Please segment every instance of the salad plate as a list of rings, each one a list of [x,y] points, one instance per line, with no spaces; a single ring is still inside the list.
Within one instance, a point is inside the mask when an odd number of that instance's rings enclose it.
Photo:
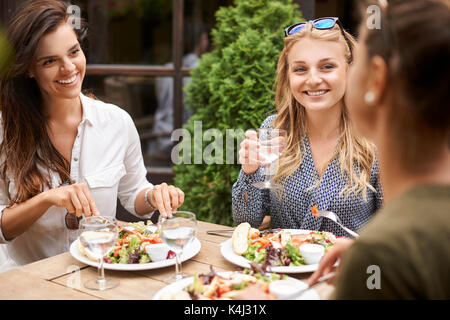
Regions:
[[[209,279],[211,285],[204,288],[204,295],[197,297],[200,299],[232,299],[233,292],[229,291],[231,287],[227,283],[228,279],[236,285],[235,290],[238,291],[246,287],[243,283],[256,281],[251,279],[251,275],[245,273],[249,270],[245,270],[243,271],[216,272],[216,276],[206,275]],[[185,278],[170,284],[156,292],[152,299],[155,300],[162,300],[173,299],[188,300],[192,298],[188,292],[195,290],[194,288],[199,280],[199,276],[197,274],[196,276]],[[270,282],[278,279],[280,276],[294,284],[297,289],[307,288],[307,284],[294,278],[283,275],[268,273],[264,275],[266,279],[265,282]],[[311,288],[297,297],[296,300],[318,300],[320,299],[319,295],[315,289]],[[210,287],[214,283],[215,289],[213,293]],[[261,279],[261,275],[259,274],[255,277]],[[272,278],[274,274],[277,278]],[[198,285],[196,289],[198,290]]]
[[[232,238],[225,241],[220,244],[220,251],[223,257],[230,262],[241,267],[246,268],[250,268],[250,263],[253,261],[246,259],[245,254],[241,255],[237,254],[233,248],[233,240]],[[319,263],[313,264],[307,264],[283,266],[270,266],[266,269],[269,271],[279,273],[304,273],[313,272],[317,270]],[[294,229],[283,229],[281,230],[287,233],[290,233],[291,235],[306,234],[314,233],[315,232],[310,230]]]
[[[119,227],[120,232],[114,248],[104,257],[103,269],[129,271],[155,269],[175,265],[175,253],[169,250],[168,246],[163,244],[156,226],[148,223],[146,225],[142,222],[128,224]],[[91,266],[98,267],[97,259],[90,255],[89,250],[80,244],[80,240],[76,239],[70,246],[70,254],[77,260],[83,263]],[[186,246],[180,258],[182,262],[191,259],[200,251],[201,245],[200,241],[195,237],[190,244]]]
[[[167,259],[155,262],[132,264],[108,263],[103,264],[104,268],[109,270],[130,271],[145,270],[163,268],[169,266],[175,265],[175,258]],[[180,257],[180,260],[183,262],[188,260],[195,256],[201,249],[201,245],[200,241],[196,237],[190,244],[185,248],[183,253]],[[70,254],[78,261],[83,263],[94,267],[98,267],[98,263],[91,260],[86,257],[79,251],[78,246],[79,238],[71,244],[70,249]]]

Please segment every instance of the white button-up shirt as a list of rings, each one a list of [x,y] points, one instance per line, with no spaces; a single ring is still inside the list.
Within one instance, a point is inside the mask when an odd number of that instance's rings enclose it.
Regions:
[[[116,216],[117,197],[125,209],[136,216],[134,202],[139,192],[146,188],[153,188],[152,184],[145,179],[147,172],[143,160],[139,136],[133,121],[129,114],[117,106],[92,99],[80,94],[83,112],[82,120],[78,127],[78,132],[73,146],[70,173],[72,180],[76,183],[86,183],[101,215],[108,216]],[[8,242],[4,237],[1,227],[2,212],[9,203],[8,193],[3,187],[9,184],[9,194],[15,194],[14,180],[10,177],[8,183],[0,182],[0,243],[6,243],[0,246],[0,271],[9,269],[14,266],[21,265],[68,251],[71,243],[78,237],[77,231],[68,230],[65,225],[66,208],[50,207],[27,231]],[[59,175],[53,171],[51,179],[53,188],[58,187],[61,183]]]

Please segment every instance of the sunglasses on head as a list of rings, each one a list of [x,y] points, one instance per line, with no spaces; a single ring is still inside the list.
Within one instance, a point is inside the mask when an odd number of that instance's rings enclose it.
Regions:
[[[345,34],[343,26],[338,17],[324,17],[320,18],[306,22],[297,23],[292,25],[285,28],[285,36],[287,37],[296,33],[306,27],[307,23],[312,23],[313,27],[319,30],[325,30],[333,28],[336,24],[339,26],[341,33],[346,41],[350,51],[350,55],[352,56],[352,46],[350,41]]]
[[[82,218],[82,216],[78,217],[74,214],[70,213],[67,211],[65,218],[65,222],[67,229],[72,230],[78,230],[79,228],[79,223]]]

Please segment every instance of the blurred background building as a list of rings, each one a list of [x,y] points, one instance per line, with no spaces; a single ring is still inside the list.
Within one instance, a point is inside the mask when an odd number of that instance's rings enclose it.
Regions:
[[[73,0],[69,3],[79,6],[83,18],[88,22],[89,28],[88,40],[84,48],[88,64],[84,88],[102,100],[115,104],[128,111],[134,120],[139,132],[149,180],[153,183],[172,182],[173,176],[170,154],[171,145],[170,136],[174,128],[181,128],[189,115],[183,104],[183,87],[189,80],[189,71],[196,66],[199,56],[212,49],[213,44],[210,38],[210,32],[215,25],[215,13],[220,7],[233,5],[233,0]],[[356,0],[292,0],[298,3],[305,19],[328,16],[338,16],[346,27],[352,34],[356,34],[355,8]],[[0,0],[0,27],[5,27],[16,8],[23,2],[29,0]],[[119,212],[129,220],[133,219],[119,205]]]

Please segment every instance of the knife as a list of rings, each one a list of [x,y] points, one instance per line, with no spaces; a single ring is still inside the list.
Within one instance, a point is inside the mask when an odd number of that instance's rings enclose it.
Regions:
[[[220,234],[224,233],[226,234],[235,232],[234,231],[234,229],[227,229],[223,230],[209,230],[208,229],[207,234]]]
[[[218,233],[216,234],[225,233],[230,233],[234,232],[234,229],[223,229],[221,230],[209,230],[208,229],[207,234],[214,234]],[[260,230],[258,231],[263,232],[269,230],[273,230],[275,229],[268,228],[266,229]]]

